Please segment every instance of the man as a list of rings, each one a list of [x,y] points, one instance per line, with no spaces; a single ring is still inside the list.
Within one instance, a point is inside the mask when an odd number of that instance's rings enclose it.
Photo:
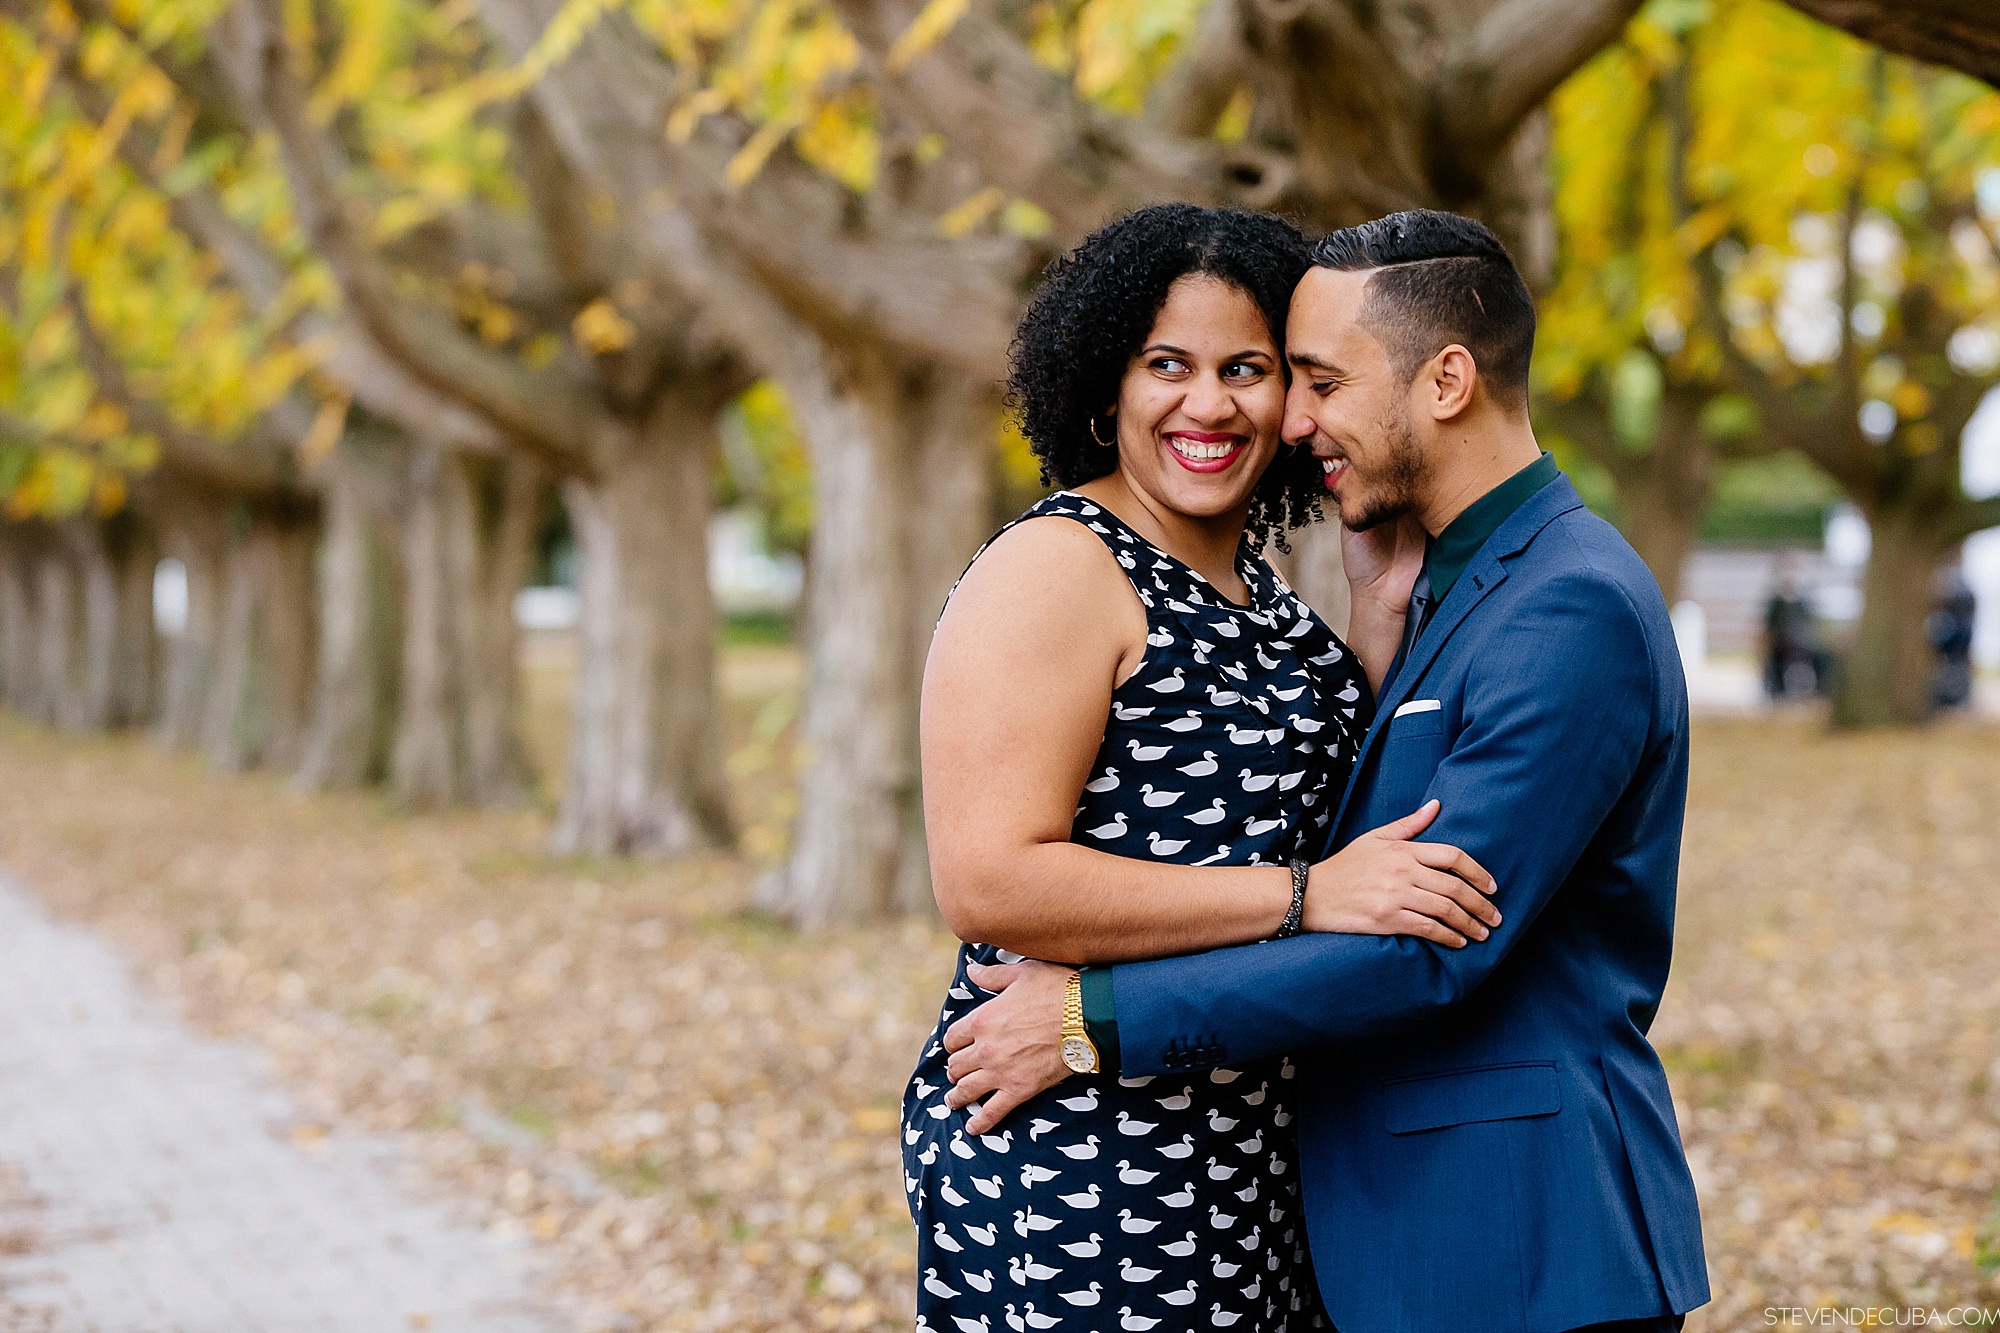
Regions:
[[[1334,825],[1335,847],[1436,797],[1443,811],[1426,836],[1463,847],[1492,872],[1505,921],[1489,940],[1456,950],[1409,936],[1315,935],[1083,973],[1084,1017],[1107,1065],[1130,1077],[1177,1073],[1286,1052],[1302,1054],[1301,1158],[1309,1232],[1322,1295],[1341,1333],[1656,1333],[1708,1298],[1697,1207],[1662,1065],[1646,1038],[1667,977],[1687,773],[1686,689],[1662,595],[1631,547],[1588,510],[1533,437],[1526,398],[1535,312],[1507,252],[1482,225],[1447,214],[1415,211],[1331,234],[1290,307],[1286,437],[1320,456],[1343,523],[1358,530],[1409,517],[1429,536],[1403,642]],[[1002,992],[950,1031],[954,1082],[980,1069],[998,1086],[969,1126],[978,1133],[1066,1072],[1056,1052],[1068,969],[1031,963],[981,970],[977,983]]]

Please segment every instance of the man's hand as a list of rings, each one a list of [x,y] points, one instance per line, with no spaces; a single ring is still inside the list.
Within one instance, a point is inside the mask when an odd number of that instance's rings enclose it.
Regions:
[[[1065,986],[1072,969],[1030,959],[1014,965],[969,965],[968,976],[973,984],[996,995],[946,1030],[944,1045],[950,1053],[946,1072],[954,1085],[947,1095],[947,1105],[955,1111],[985,1098],[967,1124],[969,1134],[991,1133],[1012,1110],[1042,1091],[1062,1081],[1071,1073],[1059,1057]]]

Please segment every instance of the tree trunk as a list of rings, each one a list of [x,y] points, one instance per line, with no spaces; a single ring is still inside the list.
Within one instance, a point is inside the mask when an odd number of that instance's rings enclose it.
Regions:
[[[546,483],[540,467],[528,460],[472,458],[426,443],[413,452],[404,527],[403,671],[399,694],[400,712],[391,765],[392,785],[400,800],[417,808],[437,808],[459,803],[510,804],[524,798],[529,776],[520,727],[518,636],[513,617],[513,600],[525,582],[541,517]]]
[[[542,466],[527,457],[477,458],[462,458],[469,484],[463,536],[454,542],[456,584],[464,590],[456,597],[464,705],[466,784],[473,801],[487,805],[520,803],[527,795],[532,776],[521,734],[522,707],[518,628],[514,613],[515,599],[526,583],[544,513],[548,482]]]
[[[949,591],[991,529],[995,487],[994,441],[1001,406],[997,386],[938,370],[927,415],[923,416],[914,471],[914,503],[909,509],[909,661],[905,702],[907,766],[913,776],[900,817],[903,845],[888,908],[898,915],[936,915],[921,800],[921,763],[917,746],[920,687],[936,624]]]
[[[922,840],[916,706],[922,659],[942,596],[990,525],[990,495],[970,489],[969,471],[990,487],[991,393],[934,367],[919,371],[860,356],[848,362],[840,379],[804,376],[788,387],[812,453],[816,517],[811,548],[803,734],[809,763],[800,783],[800,809],[789,862],[762,885],[758,904],[807,929],[915,909],[928,895],[927,854]]]
[[[1351,616],[1351,593],[1344,571],[1339,520],[1329,503],[1327,515],[1322,521],[1288,533],[1289,554],[1278,551],[1274,542],[1265,552],[1294,590],[1339,635],[1345,636]]]
[[[202,727],[216,667],[217,640],[221,622],[222,567],[227,543],[225,518],[220,505],[204,496],[173,496],[165,516],[167,555],[179,563],[185,574],[186,604],[184,624],[168,641],[165,691],[158,730],[162,743],[179,746],[195,745],[202,737]]]
[[[567,780],[551,844],[558,853],[681,852],[730,845],[734,835],[722,770],[714,653],[715,613],[708,579],[707,534],[718,403],[707,395],[668,392],[628,452],[597,479],[568,478],[563,487],[580,561],[579,665]]]
[[[39,655],[32,589],[32,542],[25,524],[0,524],[0,703],[25,717],[34,714],[39,688]]]
[[[1834,725],[1847,728],[1916,724],[1926,720],[1931,710],[1931,686],[1935,656],[1924,630],[1934,599],[1934,577],[1943,552],[1936,534],[1939,524],[1927,513],[1891,508],[1869,513],[1872,542],[1863,584],[1864,605],[1855,640],[1843,663],[1833,705]]]
[[[105,539],[114,574],[116,600],[111,692],[110,723],[115,726],[134,727],[148,725],[154,719],[157,703],[157,630],[154,605],[154,587],[160,556],[156,535],[149,521],[129,508],[106,524]]]
[[[38,683],[32,717],[44,723],[67,725],[77,711],[74,682],[77,666],[77,583],[75,566],[60,540],[45,545],[34,567]]]
[[[382,511],[386,500],[359,443],[350,439],[330,458],[323,500],[323,532],[318,585],[320,638],[311,727],[294,781],[300,791],[348,790],[379,779],[387,772],[388,734],[393,722],[395,695],[394,562],[382,548]]]
[[[260,581],[248,535],[224,543],[219,558],[217,611],[213,629],[212,673],[201,709],[198,734],[199,744],[210,765],[219,772],[239,772],[249,767],[254,758],[253,720],[250,707],[253,664],[255,619]],[[193,575],[190,569],[190,627],[193,622]]]
[[[1617,486],[1623,532],[1657,579],[1670,607],[1677,601],[1682,570],[1696,540],[1715,473],[1714,450],[1699,429],[1701,398],[1671,385],[1662,394],[1660,421],[1651,447],[1642,455],[1627,455],[1610,471]]]
[[[63,584],[72,601],[70,639],[61,687],[58,720],[66,729],[77,731],[105,730],[111,724],[118,622],[116,577],[105,547],[101,519],[87,515],[64,522],[58,550],[52,555],[64,568]]]
[[[304,753],[310,725],[316,652],[315,550],[318,524],[294,515],[260,521],[253,530],[253,547],[258,577],[258,599],[255,642],[256,695],[261,704],[262,726],[256,749],[256,761],[263,766],[289,772],[296,769]]]
[[[457,803],[465,793],[460,783],[462,743],[452,657],[452,620],[446,564],[447,531],[455,518],[450,511],[464,508],[463,477],[441,446],[422,442],[411,453],[402,549],[404,579],[402,657],[398,723],[391,764],[391,787],[399,801],[414,808],[441,808]]]

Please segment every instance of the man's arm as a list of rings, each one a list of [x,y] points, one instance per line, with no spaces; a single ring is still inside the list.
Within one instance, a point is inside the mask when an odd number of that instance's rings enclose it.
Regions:
[[[1522,939],[1628,788],[1650,740],[1656,674],[1638,614],[1619,587],[1581,570],[1554,581],[1503,630],[1505,654],[1468,682],[1462,730],[1428,789],[1444,806],[1432,834],[1466,848],[1493,873],[1506,923],[1484,947],[1449,951],[1412,937],[1321,935],[1117,967],[1112,974],[1124,1073],[1165,1072],[1168,1052],[1213,1049],[1220,1060],[1239,1061],[1359,1037],[1458,1003],[1471,994]]]
[[[1619,587],[1586,570],[1554,580],[1500,632],[1501,661],[1490,660],[1466,688],[1463,729],[1428,788],[1444,809],[1432,831],[1469,851],[1492,873],[1505,922],[1483,946],[1453,950],[1407,936],[1321,934],[1115,967],[1112,974],[1122,1073],[1133,1076],[1167,1071],[1169,1058],[1207,1063],[1237,1062],[1362,1036],[1461,1002],[1512,952],[1631,784],[1650,739],[1656,672],[1636,610]],[[991,1104],[1008,1108],[1057,1080],[1042,1049],[1054,1050],[1056,1021],[1047,1001],[1052,982],[1031,965],[981,970],[974,983],[1008,990],[968,1016],[947,1035],[954,1081],[980,1071],[979,1091],[1000,1090]]]

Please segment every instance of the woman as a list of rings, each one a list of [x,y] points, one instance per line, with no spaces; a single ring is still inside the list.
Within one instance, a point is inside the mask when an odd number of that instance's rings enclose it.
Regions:
[[[997,1134],[968,1135],[965,1113],[948,1108],[943,1029],[981,1000],[966,966],[1025,955],[1071,963],[1120,961],[1246,943],[1296,928],[1418,934],[1460,946],[1498,917],[1466,880],[1489,881],[1461,852],[1409,842],[1430,811],[1369,836],[1303,875],[1290,864],[1322,848],[1379,680],[1395,652],[1414,566],[1393,532],[1349,539],[1354,651],[1340,644],[1256,553],[1270,533],[1312,519],[1324,474],[1306,450],[1283,444],[1285,307],[1306,264],[1304,239],[1288,223],[1258,215],[1169,204],[1109,224],[1058,265],[1027,313],[1015,347],[1012,389],[1046,478],[1066,488],[1033,506],[975,557],[941,618],[926,674],[923,708],[924,791],[938,903],[965,946],[939,1025],[904,1098],[904,1166],[919,1237],[919,1328],[951,1333],[1034,1328],[1283,1330],[1319,1321],[1296,1203],[1290,1062],[1276,1061],[1161,1081],[1084,1073],[1023,1105]]]

